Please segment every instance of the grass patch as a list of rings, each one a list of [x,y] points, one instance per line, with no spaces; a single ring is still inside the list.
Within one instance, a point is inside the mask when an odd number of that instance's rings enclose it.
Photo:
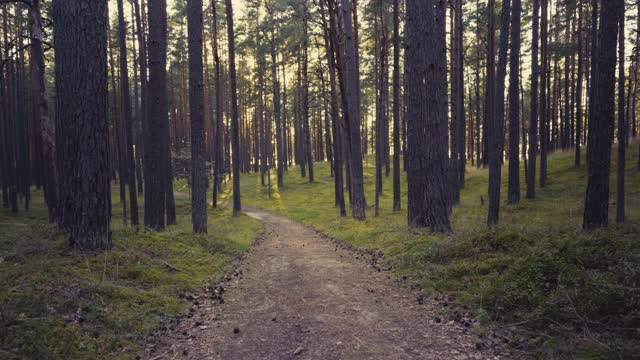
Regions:
[[[169,227],[163,234],[123,227],[117,189],[113,189],[113,221],[112,222],[114,248],[110,251],[93,254],[83,254],[69,250],[66,234],[48,223],[41,192],[35,192],[32,211],[13,214],[5,209],[0,210],[0,333],[0,358],[25,358],[42,359],[135,358],[151,335],[166,330],[174,317],[185,312],[190,303],[183,299],[185,293],[197,292],[220,278],[233,259],[249,247],[262,228],[260,223],[245,216],[233,218],[228,210],[209,210],[208,235],[194,235],[191,228],[190,205],[186,196],[176,196],[177,225]]]
[[[589,233],[581,231],[587,167],[574,168],[572,152],[550,155],[547,187],[539,190],[535,200],[524,199],[524,183],[522,187],[523,199],[517,206],[506,206],[507,173],[504,165],[500,225],[493,230],[486,227],[488,171],[469,167],[460,204],[454,207],[452,218],[453,234],[448,236],[437,235],[425,230],[407,228],[406,220],[406,177],[402,172],[402,211],[392,212],[392,177],[384,178],[384,194],[381,199],[381,215],[375,218],[369,206],[367,220],[362,222],[340,217],[334,205],[333,183],[327,163],[316,164],[316,182],[312,184],[300,177],[298,168],[294,167],[285,175],[284,189],[277,189],[274,170],[271,199],[257,175],[242,176],[242,203],[270,210],[312,226],[332,236],[360,247],[383,251],[398,273],[412,278],[423,288],[451,293],[474,309],[477,316],[488,326],[507,330],[509,341],[524,352],[536,357],[626,358],[640,354],[640,212],[640,174],[637,168],[637,143],[630,145],[627,172],[627,224]],[[368,204],[374,203],[374,166],[370,161],[365,167],[365,188]],[[610,211],[612,225],[615,213],[615,178],[612,173]]]

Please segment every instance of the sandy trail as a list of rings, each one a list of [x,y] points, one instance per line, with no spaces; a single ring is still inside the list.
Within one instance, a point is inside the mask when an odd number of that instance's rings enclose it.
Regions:
[[[440,359],[495,359],[494,351],[475,345],[480,342],[470,329],[457,322],[442,321],[440,306],[431,297],[418,302],[416,292],[400,285],[390,273],[371,265],[363,254],[346,249],[306,226],[261,210],[251,209],[244,213],[263,222],[266,229],[262,239],[246,256],[233,277],[224,284],[224,303],[220,304],[209,296],[194,300],[193,316],[181,322],[170,337],[164,338],[156,347],[148,349],[144,356],[148,359]]]

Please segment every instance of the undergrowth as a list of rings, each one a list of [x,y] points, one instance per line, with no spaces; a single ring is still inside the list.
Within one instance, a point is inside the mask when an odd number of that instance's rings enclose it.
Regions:
[[[0,358],[64,359],[135,358],[149,339],[170,328],[169,324],[175,316],[185,312],[190,303],[184,299],[186,294],[197,292],[220,278],[233,259],[248,248],[262,228],[258,222],[245,216],[232,218],[229,210],[209,210],[209,235],[193,235],[191,228],[189,200],[184,196],[176,196],[178,224],[161,233],[133,229],[122,225],[121,210],[115,189],[113,200],[114,215],[112,221],[114,249],[100,253],[80,253],[69,250],[66,234],[54,226],[48,224],[41,191],[35,192],[32,210],[11,214],[6,208],[0,211]]]

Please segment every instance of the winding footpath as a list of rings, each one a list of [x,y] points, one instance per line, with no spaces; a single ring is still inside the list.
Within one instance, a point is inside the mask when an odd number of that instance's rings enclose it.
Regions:
[[[301,224],[261,210],[246,210],[246,214],[263,222],[265,229],[260,239],[242,260],[234,274],[221,286],[199,297],[192,298],[194,305],[189,316],[181,321],[172,331],[172,335],[162,338],[158,344],[147,347],[143,358],[156,360],[165,359],[258,359],[262,360],[279,359],[490,359],[500,358],[493,349],[484,348],[472,329],[459,322],[442,320],[442,308],[433,297],[422,297],[419,293],[404,286],[388,271],[381,271],[369,255],[348,249],[323,235]]]

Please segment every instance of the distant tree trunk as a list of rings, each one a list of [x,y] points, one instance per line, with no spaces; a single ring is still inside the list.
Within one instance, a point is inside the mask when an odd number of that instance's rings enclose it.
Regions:
[[[127,168],[125,165],[125,158],[122,138],[123,136],[123,128],[121,125],[122,103],[119,99],[118,94],[118,88],[116,84],[116,80],[117,76],[113,52],[114,52],[111,36],[111,29],[109,24],[107,24],[109,67],[111,74],[111,83],[113,96],[111,105],[112,115],[114,119],[113,126],[115,145],[115,155],[117,166],[120,204],[122,207],[122,218],[125,225],[127,224],[126,181],[126,174]]]
[[[344,29],[345,57],[344,61],[345,71],[346,108],[343,111],[347,114],[345,124],[345,128],[347,136],[347,142],[349,146],[350,176],[350,195],[352,199],[351,205],[353,218],[359,220],[364,220],[366,216],[365,211],[366,204],[364,190],[363,170],[362,159],[359,114],[359,77],[357,61],[357,43],[354,34],[353,20],[350,6],[351,0],[341,0],[342,6],[342,17]]]
[[[459,84],[462,80],[459,76],[458,68],[462,66],[459,62],[457,36],[458,38],[457,24],[458,20],[457,7],[458,0],[451,0],[450,28],[450,43],[451,82],[451,100],[450,105],[451,119],[449,127],[449,159],[450,167],[449,171],[450,179],[450,194],[452,203],[455,204],[459,203],[460,197],[459,170],[459,159],[461,155],[459,152],[459,128],[461,119],[459,108],[460,110]]]
[[[393,167],[393,208],[396,212],[401,209],[400,178],[400,90],[400,54],[399,15],[399,0],[393,0],[393,44],[394,48],[393,69],[393,146],[394,150]]]
[[[336,37],[335,10],[331,6],[328,10],[329,16],[329,24],[327,24],[324,5],[326,0],[320,0],[320,14],[323,25],[326,54],[330,80],[331,111],[333,139],[333,149],[334,159],[333,163],[334,181],[335,203],[340,209],[340,216],[346,216],[344,193],[343,175],[342,144],[342,137],[337,98],[336,79],[336,64],[335,57],[336,45],[334,41]]]
[[[481,53],[480,49],[481,33],[479,26],[476,34],[476,41],[475,48],[476,52],[475,73],[475,100],[476,106],[476,123],[475,132],[477,137],[476,142],[476,165],[479,169],[481,166],[481,161],[482,147],[480,125],[483,121],[483,118],[481,110],[480,86],[480,59]],[[479,0],[476,0],[476,13],[479,14]]]
[[[329,106],[329,100],[327,96],[326,89],[326,82],[323,70],[320,70],[321,88],[321,95],[323,104],[324,118],[325,151],[326,151],[327,160],[330,164],[330,174],[332,178],[334,175],[334,168],[332,165],[334,160],[333,153],[333,149],[331,133],[331,124]]]
[[[6,178],[8,197],[8,203],[13,213],[18,213],[18,177],[16,139],[15,135],[17,130],[14,121],[16,117],[15,110],[15,99],[14,84],[13,61],[7,61],[6,89],[4,85],[2,88],[6,92],[3,97],[3,101],[6,101],[5,106],[4,120],[6,121],[5,135],[6,153],[6,161],[8,165],[6,169]],[[3,11],[3,25],[4,43],[5,49],[4,54],[7,59],[11,57],[10,53],[9,38],[9,11],[6,6]]]
[[[489,184],[488,188],[489,196],[488,225],[493,225],[497,224],[499,219],[500,192],[500,166],[501,162],[499,138],[499,123],[502,117],[498,112],[500,108],[497,102],[500,97],[496,93],[496,88],[500,88],[499,81],[496,84],[495,53],[495,0],[488,0],[488,35],[487,42],[488,46],[487,55],[487,67],[488,97],[487,102],[489,119],[487,120],[489,141]],[[501,46],[503,45],[501,40]]]
[[[630,120],[631,124],[631,135],[635,138],[638,134],[638,128],[636,116],[636,103],[638,96],[638,83],[640,80],[640,74],[638,73],[640,70],[640,3],[636,1],[636,37],[634,46],[634,50],[636,61],[636,65],[633,70],[634,75],[633,78],[633,99],[631,102],[631,116]],[[640,151],[638,154],[638,167],[640,170]],[[627,133],[627,138],[629,137],[629,133]]]
[[[540,145],[540,187],[543,188],[546,186],[547,169],[547,154],[549,142],[549,113],[547,103],[548,97],[550,100],[551,94],[547,91],[550,84],[550,72],[547,64],[550,63],[548,44],[548,0],[542,0],[541,13],[541,32],[540,36],[542,57],[541,63],[542,63],[541,77],[540,96],[541,109],[540,116],[540,131],[539,135]]]
[[[34,106],[39,124],[42,144],[44,175],[44,190],[48,213],[50,223],[57,222],[59,214],[58,207],[58,176],[56,166],[56,159],[55,128],[53,123],[49,116],[49,106],[46,92],[44,54],[42,41],[43,41],[42,19],[40,7],[40,0],[33,0],[30,13],[31,37],[31,52],[33,72],[34,78],[32,82],[34,86],[33,92],[34,96]]]
[[[466,126],[465,109],[464,84],[464,48],[463,7],[462,0],[456,0],[456,31],[457,51],[456,53],[458,65],[458,72],[457,76],[459,79],[457,83],[458,91],[457,97],[459,105],[458,112],[458,122],[457,126],[458,148],[459,159],[458,164],[458,184],[460,189],[464,188],[466,165],[466,158],[465,154],[466,150],[466,141],[465,130]]]
[[[305,142],[304,130],[302,108],[303,107],[302,102],[302,68],[301,51],[299,47],[296,52],[296,92],[294,98],[294,115],[295,131],[294,136],[296,161],[300,167],[301,177],[306,177],[306,164],[307,160],[305,148],[306,143]]]
[[[142,158],[143,154],[142,150],[143,146],[142,141],[142,123],[139,81],[140,80],[139,71],[139,59],[140,51],[136,52],[136,46],[138,31],[135,21],[136,19],[135,7],[132,0],[130,17],[131,16],[132,21],[132,28],[131,45],[133,57],[134,83],[134,106],[133,113],[135,114],[134,121],[134,128],[135,156],[135,169],[136,175],[137,195],[142,197],[143,189]]]
[[[533,0],[533,14],[532,37],[531,74],[531,115],[529,121],[529,128],[528,145],[529,145],[526,198],[531,199],[535,198],[536,192],[536,162],[538,142],[538,84],[539,74],[538,53],[539,31],[539,17],[538,17],[540,5],[539,0]]]
[[[307,18],[308,14],[305,14],[304,23],[303,63],[302,72],[302,79],[303,83],[302,90],[302,98],[303,112],[302,117],[303,125],[302,123],[304,137],[302,140],[304,144],[304,152],[303,156],[306,158],[306,162],[308,166],[309,178],[309,183],[314,183],[314,171],[312,147],[309,121],[309,92],[308,69],[308,22]]]
[[[525,181],[526,182],[528,175],[527,149],[527,137],[526,118],[524,105],[521,105],[521,115],[522,119],[521,123],[522,143],[522,153]],[[525,93],[523,85],[522,67],[522,59],[521,57],[520,68],[520,73],[519,77],[520,79],[519,83],[520,95],[520,103],[524,104],[524,95]]]
[[[274,8],[268,9],[272,28],[271,30],[270,51],[272,63],[271,63],[273,91],[273,102],[275,122],[276,132],[276,146],[277,168],[277,185],[279,189],[283,189],[284,160],[282,138],[281,116],[280,103],[280,86],[278,80],[278,72],[276,50],[275,22],[274,15]],[[283,73],[283,77],[287,75]]]
[[[498,62],[496,72],[497,81],[496,86],[496,102],[497,126],[496,131],[498,143],[498,155],[500,159],[500,164],[502,164],[502,160],[504,156],[504,134],[505,112],[505,86],[506,72],[508,60],[507,51],[509,47],[509,28],[511,8],[511,0],[503,0],[500,16],[500,30],[498,54]]]
[[[563,124],[561,127],[563,135],[562,138],[562,150],[567,149],[571,144],[571,131],[572,109],[570,86],[571,81],[570,74],[570,67],[572,56],[573,54],[567,53],[564,58],[564,109]],[[572,20],[567,19],[565,34],[565,40],[567,44],[572,43],[571,32],[571,26]]]
[[[616,50],[618,34],[618,22],[623,4],[622,0],[603,1],[598,38],[600,39],[597,51],[593,55],[594,64],[597,68],[597,80],[592,92],[593,100],[593,119],[589,127],[587,147],[588,181],[585,203],[583,229],[590,229],[608,226],[609,190],[610,160],[615,108],[615,84]]]
[[[578,46],[577,50],[578,54],[578,74],[576,96],[576,120],[575,143],[575,166],[579,167],[581,163],[581,136],[583,120],[582,98],[583,86],[584,61],[583,40],[583,2],[579,0],[578,5]]]
[[[585,128],[585,134],[582,135],[588,143],[590,138],[591,127],[594,122],[593,118],[595,109],[594,104],[596,90],[598,78],[598,68],[599,63],[597,60],[599,41],[599,30],[598,26],[599,8],[599,0],[592,0],[591,15],[591,47],[590,52],[591,60],[590,58],[591,68],[590,75],[588,106],[588,112],[587,125]],[[587,158],[590,153],[587,148]],[[587,163],[589,163],[589,159],[587,159]]]
[[[376,52],[376,59],[374,67],[374,73],[376,77],[376,94],[377,92],[376,105],[375,134],[375,153],[376,157],[375,166],[375,216],[379,216],[379,198],[382,193],[382,167],[384,160],[383,130],[384,124],[383,125],[385,115],[383,90],[384,84],[384,71],[386,70],[385,59],[385,31],[383,22],[382,3],[378,3],[379,8],[375,17],[375,43],[374,48]]]
[[[231,124],[232,132],[231,139],[233,150],[232,154],[233,176],[233,212],[234,216],[239,216],[241,209],[240,189],[239,144],[238,107],[235,56],[235,40],[233,24],[233,17],[232,0],[225,0],[227,23],[229,62],[229,76],[231,89]]]
[[[6,112],[8,108],[7,99],[5,92],[5,86],[4,71],[0,67],[0,148],[1,152],[0,157],[1,162],[0,164],[2,191],[2,204],[3,208],[9,208],[9,183],[10,161],[8,155],[9,150],[8,141],[8,116]],[[9,49],[4,44],[8,42],[8,35],[6,29],[7,24],[6,17],[7,8],[5,6],[2,10],[3,35],[0,39],[0,58],[4,58]]]
[[[289,153],[290,146],[288,141],[289,133],[287,119],[287,97],[286,76],[283,74],[286,74],[286,61],[282,60],[282,81],[283,79],[282,95],[283,99],[282,104],[282,141],[283,139],[282,148],[283,159],[282,163],[284,171],[288,171],[288,163],[290,158]]]
[[[139,54],[138,59],[140,70],[140,80],[141,110],[139,116],[139,120],[138,129],[141,133],[138,137],[140,141],[137,145],[136,150],[136,155],[144,160],[145,155],[144,144],[145,134],[147,134],[148,128],[147,115],[148,117],[148,94],[147,61],[147,57],[145,36],[146,32],[146,22],[142,20],[141,12],[144,8],[144,1],[141,9],[138,0],[133,0],[137,33],[138,47]],[[139,192],[142,193],[142,171],[138,173],[139,178],[138,182]],[[142,165],[141,170],[145,167]]]
[[[202,0],[188,0],[187,4],[189,67],[189,100],[191,124],[191,179],[193,192],[191,198],[192,225],[194,233],[207,233],[207,204],[206,200],[207,184],[207,176],[205,166],[204,105],[203,96],[203,27]]]
[[[166,175],[168,171],[167,154],[164,144],[166,144],[165,131],[168,127],[166,79],[167,25],[166,0],[158,0],[148,2],[149,34],[149,72],[147,114],[146,118],[148,123],[145,141],[144,173],[145,187],[144,195],[145,199],[145,226],[160,232],[165,229],[165,205],[166,199],[165,192],[173,192],[167,188]]]
[[[519,153],[520,99],[519,86],[520,64],[520,37],[521,25],[520,21],[521,15],[521,0],[512,0],[511,29],[510,62],[509,99],[509,169],[508,192],[508,204],[517,204],[520,200],[520,170]]]
[[[616,0],[622,3],[618,9],[620,13],[618,18],[619,30],[618,49],[619,47],[618,64],[618,132],[617,136],[618,144],[617,173],[616,204],[616,223],[620,224],[625,222],[625,189],[626,137],[627,127],[625,105],[625,9],[623,0]]]
[[[214,75],[215,97],[215,104],[214,129],[215,127],[214,150],[213,185],[212,203],[215,209],[217,206],[218,192],[221,185],[221,176],[223,173],[223,142],[224,138],[223,133],[223,124],[222,97],[221,68],[220,57],[218,47],[218,38],[217,19],[216,0],[211,0],[212,16],[212,45],[214,60]]]
[[[123,0],[118,0],[118,12],[120,55],[120,67],[121,79],[120,84],[121,90],[120,95],[122,100],[121,103],[122,124],[124,127],[124,138],[125,152],[124,156],[127,169],[127,177],[129,189],[130,211],[131,225],[138,225],[138,211],[135,169],[135,162],[133,146],[133,125],[131,99],[129,88],[126,36],[126,24],[124,18]]]
[[[66,138],[62,149],[61,194],[62,224],[69,231],[71,244],[75,248],[83,250],[110,249],[112,245],[109,212],[109,181],[107,107],[108,92],[107,87],[107,1],[55,0],[52,8],[53,20],[55,24],[54,35],[56,79],[56,110],[59,119],[64,119],[61,123],[62,135]]]

